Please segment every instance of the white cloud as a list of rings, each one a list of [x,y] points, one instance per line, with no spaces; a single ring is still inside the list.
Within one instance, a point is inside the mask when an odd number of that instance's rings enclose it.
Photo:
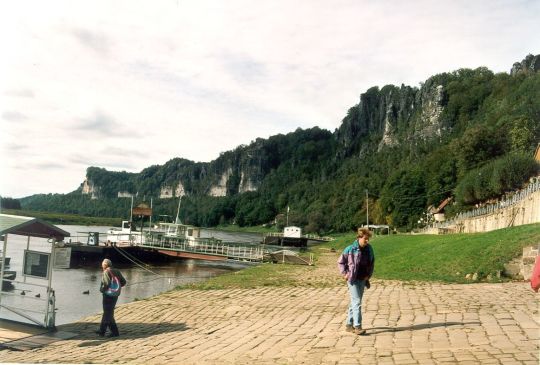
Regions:
[[[1,38],[4,50],[0,63],[0,106],[2,175],[0,194],[18,197],[41,192],[70,192],[84,179],[85,168],[91,165],[136,172],[150,165],[161,164],[176,156],[199,161],[210,161],[223,152],[261,137],[317,126],[331,130],[337,128],[347,109],[358,102],[360,93],[372,86],[403,83],[414,86],[433,74],[463,67],[486,66],[497,72],[508,71],[514,62],[540,50],[540,39],[534,36],[540,7],[539,2],[475,1],[355,1],[275,1],[256,4],[250,1],[87,1],[22,1],[0,5]]]

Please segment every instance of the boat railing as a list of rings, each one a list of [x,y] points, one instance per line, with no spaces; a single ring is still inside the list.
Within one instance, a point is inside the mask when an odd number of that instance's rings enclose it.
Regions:
[[[283,237],[283,232],[268,232],[263,234],[264,237]]]
[[[301,236],[301,238],[305,238],[309,240],[323,241],[328,242],[333,240],[333,238],[328,236],[326,236],[322,237],[314,234],[305,234]],[[262,235],[265,237],[284,237],[284,233],[282,232],[269,232]]]
[[[304,237],[311,240],[323,241],[328,242],[333,240],[333,238],[328,236],[321,236],[323,237],[313,234],[307,234],[302,236]]]
[[[231,243],[223,242],[214,238],[200,238],[195,240],[181,239],[173,237],[165,236],[147,235],[145,242],[138,245],[139,247],[164,249],[174,251],[187,252],[225,257],[229,259],[251,261],[262,261],[264,254],[264,248],[256,246],[247,246]]]

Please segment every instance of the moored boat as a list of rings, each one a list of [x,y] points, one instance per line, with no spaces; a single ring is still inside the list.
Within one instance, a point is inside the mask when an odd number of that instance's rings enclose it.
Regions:
[[[308,238],[302,235],[302,230],[300,227],[292,226],[284,227],[284,231],[281,233],[268,233],[263,236],[263,243],[269,245],[274,245],[294,247],[307,247]]]
[[[176,245],[180,244],[184,244],[188,247],[196,247],[203,244],[208,244],[209,242],[216,243],[222,242],[221,241],[212,237],[201,237],[201,230],[199,227],[178,223],[159,223],[157,229],[146,231],[144,241],[146,245],[152,245],[158,243],[165,242]]]

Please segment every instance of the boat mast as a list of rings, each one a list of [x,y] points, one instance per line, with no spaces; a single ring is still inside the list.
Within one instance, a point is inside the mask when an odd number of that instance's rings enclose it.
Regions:
[[[131,201],[130,216],[130,222],[132,222],[133,218],[133,202],[134,204],[133,194],[131,197]]]
[[[175,223],[177,224],[181,224],[180,220],[179,219],[179,214],[181,202],[182,197],[180,195],[177,211]]]
[[[150,216],[149,222],[150,230],[152,227],[152,213]],[[152,211],[153,205],[153,199],[151,196],[151,203],[150,207]]]
[[[129,238],[131,241],[131,234],[133,223],[133,201],[134,203],[133,194],[131,197],[130,220],[129,225],[130,232],[129,233]]]

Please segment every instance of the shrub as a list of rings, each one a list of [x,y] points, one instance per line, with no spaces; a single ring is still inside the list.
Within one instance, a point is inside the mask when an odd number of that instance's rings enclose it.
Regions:
[[[481,167],[473,170],[466,174],[456,188],[456,199],[460,204],[469,205],[489,199],[498,197],[509,191],[519,188],[532,176],[537,175],[540,171],[540,165],[533,158],[521,153],[514,153],[492,161]]]

